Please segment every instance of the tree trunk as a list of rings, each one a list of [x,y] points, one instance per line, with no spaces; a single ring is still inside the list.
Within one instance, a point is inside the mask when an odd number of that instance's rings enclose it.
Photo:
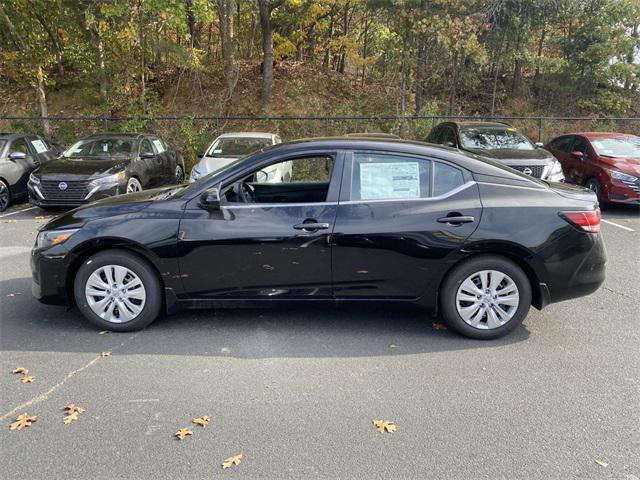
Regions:
[[[266,107],[270,100],[272,92],[273,76],[273,35],[271,21],[271,9],[268,0],[258,0],[260,15],[260,21],[262,32],[263,66],[262,79],[261,104],[262,108]]]
[[[533,84],[537,95],[539,95],[540,91],[540,75],[541,61],[543,49],[546,33],[546,24],[547,23],[543,24],[541,33],[538,45],[536,61],[536,65]]]
[[[185,7],[187,22],[189,30],[190,36],[190,43],[192,48],[197,48],[199,49],[201,45],[200,40],[200,30],[195,18],[195,15],[193,9],[193,0],[185,0]]]
[[[333,10],[330,16],[329,35],[327,39],[323,61],[323,68],[329,68],[330,60],[330,45],[333,38],[334,30],[334,21]]]
[[[38,66],[37,77],[37,95],[39,103],[45,137],[51,138],[51,133],[46,96],[45,86],[44,79],[44,73],[41,66]]]
[[[421,112],[424,101],[425,80],[426,62],[427,36],[426,32],[421,31],[418,33],[417,44],[416,80],[415,85],[415,113],[418,117]],[[422,18],[424,16],[425,18],[428,4],[427,0],[421,0],[420,10]]]
[[[459,70],[458,51],[456,51],[454,55],[453,62],[453,73],[450,93],[448,105],[448,116],[453,116],[453,109],[455,102],[458,79]]]
[[[237,82],[237,74],[235,66],[234,53],[233,7],[233,0],[217,0],[220,28],[221,45],[223,54],[224,73],[228,91],[228,97],[231,98]]]
[[[97,53],[97,65],[99,77],[100,92],[103,98],[107,96],[107,80],[105,62],[104,48],[100,34],[97,28],[91,30],[94,41],[95,46]]]

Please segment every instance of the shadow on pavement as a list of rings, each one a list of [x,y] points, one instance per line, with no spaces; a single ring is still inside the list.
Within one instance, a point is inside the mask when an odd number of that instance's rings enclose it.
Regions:
[[[492,341],[477,341],[464,338],[451,331],[434,328],[433,323],[440,321],[423,310],[412,306],[355,305],[276,307],[269,309],[241,309],[191,310],[160,318],[140,334],[132,338],[132,333],[111,333],[100,335],[99,330],[84,320],[78,310],[40,304],[30,294],[30,278],[21,278],[0,282],[2,300],[0,326],[0,350],[5,351],[97,352],[114,348],[119,350],[118,354],[212,356],[243,358],[278,358],[297,357],[304,358],[402,355],[479,348],[492,348],[521,342],[529,338],[529,332],[523,325],[504,338]]]

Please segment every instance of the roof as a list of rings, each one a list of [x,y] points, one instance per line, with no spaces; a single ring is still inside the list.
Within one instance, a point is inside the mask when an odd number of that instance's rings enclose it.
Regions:
[[[627,133],[605,132],[577,132],[566,135],[581,135],[590,139],[595,138],[618,138],[622,137],[635,136],[632,134]]]
[[[264,132],[230,132],[226,133],[219,135],[220,138],[266,138],[270,139],[277,134]]]
[[[451,121],[446,123],[452,123],[456,124],[460,128],[468,128],[489,127],[511,127],[511,125],[505,122],[496,122],[474,121]]]
[[[11,139],[26,136],[30,136],[30,134],[20,133],[0,133],[0,139]]]
[[[102,138],[117,137],[132,138],[136,138],[140,136],[146,134],[138,133],[129,133],[109,132],[99,133],[90,135],[83,137],[84,139],[95,138]]]

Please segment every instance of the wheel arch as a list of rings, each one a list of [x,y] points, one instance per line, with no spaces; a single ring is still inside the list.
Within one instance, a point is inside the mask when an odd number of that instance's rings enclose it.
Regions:
[[[162,308],[166,310],[167,303],[166,286],[165,282],[156,264],[156,255],[151,251],[139,244],[123,238],[100,238],[96,239],[92,239],[79,245],[71,251],[73,258],[67,270],[65,282],[65,288],[67,293],[69,305],[71,306],[75,305],[74,290],[74,282],[78,271],[83,263],[90,257],[98,253],[109,250],[117,250],[132,254],[139,258],[148,264],[156,274],[161,286],[163,307]]]

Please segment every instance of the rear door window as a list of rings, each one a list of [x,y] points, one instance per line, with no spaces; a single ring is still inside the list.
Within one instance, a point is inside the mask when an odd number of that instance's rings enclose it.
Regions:
[[[433,196],[443,195],[465,184],[463,172],[457,168],[450,165],[439,162],[434,162],[434,187]]]

